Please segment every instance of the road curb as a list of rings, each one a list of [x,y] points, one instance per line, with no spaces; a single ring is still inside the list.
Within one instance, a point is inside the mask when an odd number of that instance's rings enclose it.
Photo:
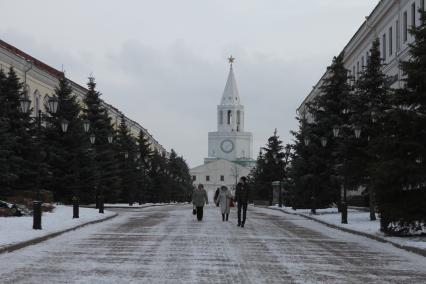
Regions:
[[[104,206],[104,209],[143,209],[152,207],[167,206],[178,205],[176,204],[152,204],[154,205],[150,205],[142,207],[122,206]],[[95,206],[81,206],[80,204],[80,207],[87,208],[95,209]]]
[[[61,235],[81,228],[86,226],[95,224],[110,220],[118,216],[119,215],[117,212],[116,214],[106,217],[105,218],[87,222],[68,229],[53,233],[40,237],[29,240],[8,246],[1,248],[0,249],[0,254],[13,252],[14,251],[33,245],[43,242],[50,239]]]
[[[352,229],[344,228],[326,222],[303,214],[297,213],[289,212],[285,210],[277,208],[261,207],[262,208],[279,211],[286,214],[299,216],[316,222],[327,226],[331,228],[339,230],[344,232],[353,234],[369,238],[383,243],[387,243],[392,245],[395,247],[426,257],[426,250],[420,248],[409,246],[399,244],[386,239],[382,237],[362,232],[357,231]]]

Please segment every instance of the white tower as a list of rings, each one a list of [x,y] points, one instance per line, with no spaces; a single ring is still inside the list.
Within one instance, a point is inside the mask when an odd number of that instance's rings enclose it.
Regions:
[[[252,160],[252,134],[249,132],[244,132],[244,119],[245,115],[243,106],[240,99],[236,82],[233,69],[233,64],[235,59],[231,56],[228,60],[230,64],[230,69],[228,77],[221,101],[220,105],[217,106],[217,132],[209,132],[208,137],[208,157],[205,162],[214,159],[225,159],[231,161],[247,161]]]

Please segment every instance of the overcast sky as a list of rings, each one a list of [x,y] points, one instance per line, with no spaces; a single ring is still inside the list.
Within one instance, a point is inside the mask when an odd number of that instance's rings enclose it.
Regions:
[[[207,132],[216,130],[216,107],[221,98],[229,68],[226,58],[232,54],[236,59],[234,68],[241,99],[246,109],[245,129],[254,133],[254,159],[276,127],[285,144],[293,139],[288,131],[297,129],[295,117],[297,108],[324,72],[332,57],[340,52],[379,0],[312,0],[306,1],[284,0],[79,0],[68,1],[48,0],[0,0],[0,38],[57,69],[65,68],[67,77],[80,84],[85,85],[89,74],[93,73],[105,100],[145,127],[168,151],[172,148],[185,158],[191,167],[201,164],[207,153]]]

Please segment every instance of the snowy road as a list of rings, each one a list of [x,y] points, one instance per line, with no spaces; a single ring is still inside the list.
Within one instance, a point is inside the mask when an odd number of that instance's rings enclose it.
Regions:
[[[205,220],[199,224],[192,215],[190,206],[166,206],[142,209],[120,210],[120,216],[111,221],[85,228],[13,253],[0,255],[0,283],[7,283],[426,283],[426,258],[409,253],[375,241],[337,231],[298,217],[270,210],[249,207],[247,227],[243,229],[236,226],[235,211],[231,215],[230,223],[222,222],[216,207],[207,207],[205,214]]]

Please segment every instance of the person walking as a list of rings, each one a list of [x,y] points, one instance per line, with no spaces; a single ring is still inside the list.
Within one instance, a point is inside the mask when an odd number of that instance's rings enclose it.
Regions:
[[[238,219],[238,223],[237,226],[244,228],[244,227],[246,220],[247,209],[248,205],[249,195],[249,190],[247,182],[247,178],[243,176],[243,177],[240,178],[239,182],[236,187],[235,196],[235,200],[237,203],[238,212],[237,210]],[[242,212],[242,220],[241,217],[241,210]]]
[[[203,208],[205,204],[208,204],[208,198],[207,193],[204,189],[204,188],[203,184],[199,184],[197,188],[193,191],[192,200],[193,205],[196,207],[196,211],[197,219],[198,221],[202,221],[203,217]]]
[[[224,221],[228,221],[228,219],[230,212],[231,202],[233,202],[233,197],[231,193],[226,186],[222,186],[220,189],[220,191],[216,200],[216,204],[217,202],[219,204],[222,215],[222,220]]]

